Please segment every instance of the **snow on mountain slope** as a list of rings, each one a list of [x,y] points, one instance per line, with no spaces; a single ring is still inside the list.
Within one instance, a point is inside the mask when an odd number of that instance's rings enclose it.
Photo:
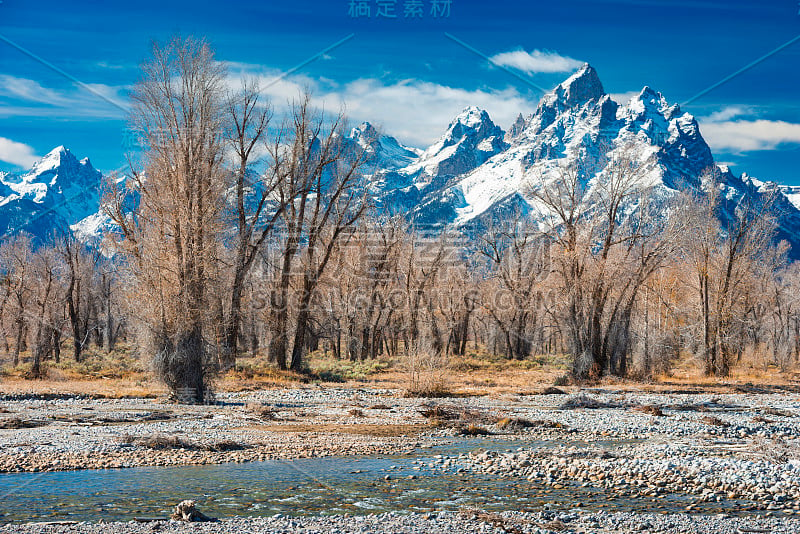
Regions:
[[[422,151],[418,149],[404,146],[396,138],[381,134],[370,122],[365,122],[352,130],[348,138],[354,141],[367,152],[368,165],[373,165],[376,169],[387,170],[393,170],[407,166],[419,157]]]
[[[492,121],[487,112],[476,107],[468,107],[451,122],[446,132],[436,142],[421,153],[415,161],[405,167],[394,170],[385,170],[375,174],[374,190],[380,206],[389,211],[404,212],[419,207],[424,197],[439,190],[449,182],[479,166],[493,156],[508,148],[503,130]],[[446,216],[426,213],[431,220],[445,220]]]
[[[59,145],[33,166],[31,170],[23,174],[9,173],[0,178],[0,231],[5,235],[13,232],[24,231],[40,239],[44,239],[55,231],[62,232],[67,231],[69,225],[99,211],[101,173],[93,168],[87,157],[80,161],[67,149]]]
[[[800,186],[780,186],[780,190],[790,203],[800,211]]]
[[[781,238],[793,244],[793,256],[800,259],[800,187],[780,186],[744,175],[736,176],[725,166],[718,167],[694,117],[668,102],[659,92],[647,87],[622,106],[606,94],[596,70],[587,64],[541,99],[534,112],[526,117],[521,114],[506,133],[493,122],[486,111],[471,106],[455,117],[441,137],[424,151],[405,146],[366,122],[351,130],[346,141],[367,150],[367,168],[373,179],[372,191],[378,207],[388,212],[407,214],[419,224],[477,227],[489,220],[506,218],[515,212],[533,212],[537,205],[530,194],[531,188],[555,179],[560,166],[574,166],[589,160],[597,163],[586,178],[590,192],[606,178],[609,164],[623,156],[636,160],[643,170],[642,183],[653,187],[658,198],[666,200],[681,189],[702,189],[701,176],[710,169],[716,169],[731,210],[746,196],[770,195],[777,190],[782,193],[774,204]],[[67,149],[57,147],[25,174],[0,174],[0,230],[24,230],[41,237],[55,229],[71,225],[72,231],[86,241],[110,229],[110,221],[100,212],[98,192],[101,176],[86,159],[79,162]]]
[[[493,123],[487,112],[476,107],[468,107],[452,121],[444,135],[436,142],[422,153],[417,161],[397,172],[413,178],[414,185],[421,188],[441,178],[456,176],[472,170],[492,156],[504,150],[507,146],[503,139],[505,134],[501,128]]]

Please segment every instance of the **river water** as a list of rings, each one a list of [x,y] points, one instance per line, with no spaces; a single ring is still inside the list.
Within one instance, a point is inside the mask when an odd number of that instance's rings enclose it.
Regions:
[[[505,451],[518,447],[548,447],[586,443],[521,441],[512,442],[487,438],[444,440],[440,445],[405,456],[334,457],[205,466],[157,467],[36,473],[0,474],[0,522],[71,520],[127,521],[137,517],[167,517],[176,503],[184,499],[194,499],[205,514],[216,517],[237,516],[345,514],[367,514],[387,511],[420,512],[474,507],[494,511],[511,510],[536,511],[544,508],[633,511],[683,511],[689,500],[688,495],[663,496],[657,499],[610,499],[601,489],[570,486],[557,490],[527,480],[495,478],[487,475],[457,474],[457,465],[443,472],[426,465],[437,455],[451,455],[479,449]],[[699,513],[737,512],[737,502],[710,504]],[[595,443],[594,447],[614,448],[615,443]]]

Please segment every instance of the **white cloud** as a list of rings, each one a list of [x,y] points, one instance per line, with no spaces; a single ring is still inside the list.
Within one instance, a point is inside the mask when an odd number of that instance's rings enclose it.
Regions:
[[[289,101],[296,99],[307,87],[311,92],[314,106],[333,112],[344,108],[350,121],[356,123],[366,120],[383,129],[386,134],[397,137],[402,143],[425,148],[441,136],[452,119],[466,107],[472,105],[485,109],[495,123],[505,128],[512,124],[520,112],[527,114],[536,105],[523,97],[516,89],[508,88],[500,90],[486,89],[468,90],[415,79],[411,79],[388,83],[375,78],[364,78],[341,84],[328,80],[315,80],[302,75],[281,79],[279,71],[261,69],[255,73],[253,65],[229,64],[231,71],[229,86],[237,87],[244,76],[256,78],[274,106],[279,110]]]
[[[800,143],[800,124],[791,123],[783,121],[763,120],[736,120],[734,121],[726,121],[701,123],[701,129],[704,137],[712,148],[716,150],[723,150],[736,153],[741,152],[764,150],[775,150],[781,145],[788,143]]]
[[[580,68],[584,62],[554,52],[538,50],[528,52],[522,49],[500,53],[490,57],[493,62],[500,65],[517,69],[527,73],[552,73],[569,72]]]
[[[621,105],[625,105],[629,103],[631,99],[639,95],[642,91],[627,91],[629,92],[617,93],[610,93],[609,96],[617,103]]]
[[[115,102],[126,102],[125,86],[112,86],[104,84],[85,83],[91,90],[73,85],[66,89],[54,89],[43,85],[35,80],[8,75],[0,75],[0,116],[5,117],[28,116],[45,116],[62,118],[77,117],[108,118],[122,118],[124,114],[123,110],[111,104],[108,100]]]
[[[702,134],[712,149],[736,153],[764,150],[774,150],[787,143],[800,143],[800,124],[777,120],[758,119],[753,108],[742,106],[728,106],[703,118],[699,118]]]
[[[737,117],[753,115],[754,111],[750,108],[742,106],[729,106],[713,113],[704,119],[710,122],[724,122]]]
[[[502,90],[466,90],[418,80],[407,80],[387,85],[376,79],[360,79],[346,85],[338,92],[330,96],[347,105],[348,114],[359,121],[366,120],[382,124],[387,134],[394,135],[404,142],[423,147],[432,143],[441,136],[452,119],[466,107],[472,105],[485,109],[496,123],[507,128],[521,112],[525,112],[532,106],[515,89],[509,88]]]
[[[355,123],[367,120],[407,144],[420,147],[428,146],[441,136],[452,119],[465,108],[473,105],[486,109],[494,121],[504,129],[513,123],[519,113],[528,114],[537,105],[524,97],[515,88],[470,90],[414,79],[387,82],[378,78],[364,78],[345,83],[323,78],[315,79],[299,72],[285,78],[280,70],[244,63],[226,62],[229,72],[227,84],[231,89],[237,88],[246,77],[256,79],[276,110],[280,112],[307,89],[311,91],[314,105],[333,113],[344,107],[350,122]],[[0,74],[0,117],[71,117],[122,118],[125,114],[90,92],[78,87],[62,90],[48,88],[33,80]],[[114,100],[125,102],[124,87],[91,84],[94,90]]]
[[[28,168],[41,158],[36,155],[31,147],[25,144],[13,141],[6,138],[0,137],[0,160],[24,168]]]

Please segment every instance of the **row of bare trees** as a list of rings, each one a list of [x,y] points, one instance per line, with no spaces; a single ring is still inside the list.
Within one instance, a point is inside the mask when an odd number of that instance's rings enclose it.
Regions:
[[[32,378],[41,378],[43,362],[50,359],[60,362],[62,346],[68,342],[72,350],[71,358],[80,363],[87,347],[92,344],[102,349],[112,350],[120,337],[126,332],[123,311],[115,296],[119,279],[114,271],[114,265],[106,258],[70,237],[53,238],[48,246],[35,246],[28,235],[20,234],[4,242],[0,247],[0,336],[4,351],[14,366],[19,365],[22,352],[30,352],[31,367],[28,373]]]
[[[658,207],[674,211],[670,219],[657,212],[650,191],[639,189],[633,211],[621,218],[610,214],[598,191],[580,193],[591,208],[543,226],[532,223],[541,219],[521,215],[466,238],[458,232],[424,233],[402,218],[366,216],[333,251],[331,261],[309,301],[302,298],[304,269],[292,274],[286,314],[305,312],[307,328],[304,351],[330,350],[338,358],[365,359],[426,351],[443,358],[466,354],[468,347],[517,359],[546,354],[569,354],[575,378],[596,378],[603,375],[645,376],[664,371],[682,355],[695,355],[707,374],[724,376],[747,353],[761,355],[764,362],[787,367],[797,361],[800,350],[798,302],[793,290],[798,282],[797,266],[787,264],[784,246],[774,244],[768,198],[740,200],[734,210],[723,204],[711,175],[705,193],[680,193]],[[275,266],[265,252],[252,276],[253,287],[272,287]],[[251,295],[249,315],[268,325],[274,313],[274,302]],[[537,185],[541,199],[563,187],[573,174],[566,172],[554,181]],[[270,331],[264,330],[261,340],[268,343]]]

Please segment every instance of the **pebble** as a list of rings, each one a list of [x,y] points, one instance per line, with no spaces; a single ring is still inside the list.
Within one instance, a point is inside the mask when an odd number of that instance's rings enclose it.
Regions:
[[[492,524],[474,515],[456,512],[420,513],[402,514],[395,512],[357,516],[342,515],[307,517],[285,517],[279,514],[269,517],[224,519],[217,523],[199,523],[189,524],[178,522],[128,523],[81,523],[69,525],[21,525],[15,524],[0,526],[0,532],[7,534],[54,534],[79,532],[87,534],[149,534],[153,532],[178,533],[198,532],[202,533],[235,534],[246,532],[271,533],[337,533],[409,534],[413,533],[446,534],[484,532],[490,534],[501,534],[516,531],[526,534],[548,534],[552,532],[655,532],[667,534],[722,534],[767,532],[800,533],[800,521],[787,518],[738,518],[718,515],[706,516],[677,514],[589,513],[568,513],[549,511],[534,512],[505,512],[492,516],[496,519]]]

